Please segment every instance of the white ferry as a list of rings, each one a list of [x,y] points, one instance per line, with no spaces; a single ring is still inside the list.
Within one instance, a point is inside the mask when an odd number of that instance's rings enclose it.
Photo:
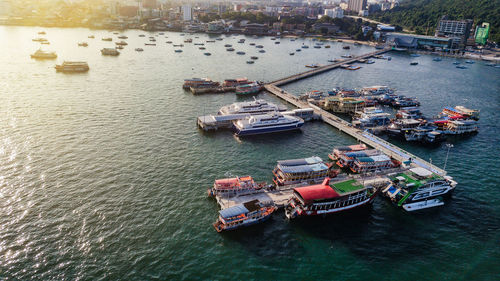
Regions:
[[[455,135],[468,134],[477,133],[479,128],[478,123],[477,121],[473,120],[451,120],[453,121],[448,121],[443,131],[444,134]]]
[[[451,194],[457,184],[458,183],[448,176],[439,176],[426,169],[418,167],[402,173],[388,175],[391,182],[387,187],[382,190],[382,194],[389,199],[396,205],[403,208],[407,211],[414,211],[431,207],[439,206],[444,204],[440,197]]]
[[[32,57],[30,58],[41,59],[53,59],[57,58],[57,54],[54,52],[42,51],[44,50],[38,49],[35,53],[30,55]]]
[[[303,126],[304,122],[301,118],[293,116],[284,115],[276,112],[274,113],[259,115],[253,115],[248,118],[240,120],[234,122],[234,126],[236,130],[236,135],[240,136],[247,135],[270,133],[294,130],[298,130]]]
[[[284,106],[279,106],[272,103],[268,103],[268,102],[262,99],[254,99],[253,101],[245,102],[240,102],[234,103],[230,105],[224,106],[219,110],[218,115],[245,114],[243,113],[251,114],[263,114],[267,113],[272,112],[286,111],[288,109]]]

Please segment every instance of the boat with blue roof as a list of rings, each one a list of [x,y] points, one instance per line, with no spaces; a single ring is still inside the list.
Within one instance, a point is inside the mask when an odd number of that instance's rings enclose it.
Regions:
[[[261,223],[269,219],[274,211],[277,209],[276,206],[269,204],[265,204],[256,199],[254,200],[232,206],[219,211],[219,216],[217,221],[213,225],[217,232],[220,232],[234,230],[239,228]]]
[[[316,156],[306,158],[287,160],[282,160],[278,161],[276,166],[273,170],[273,181],[276,186],[303,185],[317,184],[322,182],[327,177],[334,177],[338,175],[339,171],[337,170],[330,170],[329,166],[325,164],[321,157]]]

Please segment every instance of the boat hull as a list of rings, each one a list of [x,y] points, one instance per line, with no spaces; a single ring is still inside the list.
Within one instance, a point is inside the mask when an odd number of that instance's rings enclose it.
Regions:
[[[303,126],[303,122],[293,124],[264,128],[253,128],[240,130],[237,126],[236,129],[236,135],[239,136],[255,135],[259,134],[263,134],[281,132],[287,131],[298,130]]]

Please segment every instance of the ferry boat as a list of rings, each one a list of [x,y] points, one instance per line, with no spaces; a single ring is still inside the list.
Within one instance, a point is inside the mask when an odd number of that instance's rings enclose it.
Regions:
[[[242,176],[244,177],[239,177],[219,179],[215,180],[213,187],[207,191],[209,197],[221,196],[224,197],[234,196],[259,192],[266,186],[266,183],[256,183],[251,176]]]
[[[299,99],[302,100],[306,100],[310,99],[319,100],[323,99],[325,97],[329,96],[328,93],[323,93],[322,91],[314,90],[312,91],[307,92],[304,94],[299,96]]]
[[[128,37],[124,35],[122,35],[117,37],[120,39],[128,39]]]
[[[257,45],[254,47],[259,48],[261,48],[259,49],[263,48],[263,45]]]
[[[263,222],[270,218],[271,214],[277,209],[274,205],[266,205],[262,203],[258,200],[253,200],[247,202],[230,207],[219,211],[219,216],[217,221],[213,225],[217,232],[227,231]]]
[[[443,141],[444,141],[444,137],[442,133],[440,131],[436,130],[436,127],[430,126],[419,126],[419,127],[411,129],[411,130],[405,132],[404,135],[405,140],[411,142],[419,142],[425,144],[437,144]]]
[[[223,87],[234,87],[247,84],[250,83],[246,77],[242,77],[244,78],[230,79],[228,79],[224,80],[223,85]]]
[[[256,82],[252,83],[239,86],[236,87],[235,93],[239,95],[250,95],[259,93],[262,89],[262,85],[260,83]],[[252,62],[253,64],[253,61],[249,61]]]
[[[424,117],[419,108],[415,107],[406,107],[408,108],[404,108],[397,111],[396,115],[395,115],[397,119],[424,119]]]
[[[235,51],[235,49],[233,48],[227,48],[226,51]]]
[[[225,43],[224,47],[228,48],[233,46],[230,44],[226,44]]]
[[[444,204],[440,197],[451,194],[458,183],[448,176],[440,176],[424,168],[419,167],[417,168],[413,168],[402,173],[390,174],[388,177],[391,182],[387,187],[382,190],[382,195],[389,199],[393,203],[397,206],[403,208],[407,211],[414,211],[431,207],[439,206]]]
[[[330,179],[326,178],[322,184],[294,188],[293,192],[293,196],[287,203],[285,210],[285,214],[288,219],[292,219],[303,216],[323,215],[342,212],[365,206],[371,203],[378,193],[379,189],[369,186],[365,186],[354,179],[332,183]]]
[[[466,108],[463,106],[455,106],[455,108],[447,107],[446,107],[442,110],[442,114],[446,116],[462,116],[465,118],[470,118],[475,120],[479,120],[479,110],[470,109]]]
[[[45,31],[41,31],[39,32],[38,33],[38,34],[43,35],[47,34],[46,33]]]
[[[278,161],[276,166],[273,170],[273,181],[276,186],[283,186],[303,184],[307,185],[318,184],[322,182],[327,177],[335,177],[338,173],[338,171],[332,170],[325,164],[321,158],[317,156],[310,157],[301,159],[285,160]]]
[[[388,156],[384,154],[379,155],[372,156],[366,157],[358,157],[351,163],[350,169],[352,172],[361,174],[364,173],[370,173],[395,168],[401,165],[396,159],[392,159]]]
[[[191,43],[194,41],[190,38],[186,39],[185,38],[184,43]]]
[[[399,119],[392,121],[392,123],[387,127],[386,131],[388,135],[395,137],[403,137],[405,132],[409,131],[421,125],[422,122],[418,120],[412,119]]]
[[[141,52],[144,50],[141,48],[136,48],[135,51]]]
[[[88,38],[93,39],[96,37],[93,35],[89,35]]]
[[[363,87],[361,90],[361,92],[365,95],[377,95],[390,94],[394,93],[394,90],[389,88],[388,86],[371,86],[369,87]]]
[[[415,98],[408,97],[402,96],[398,96],[391,104],[392,106],[397,108],[402,107],[413,107],[420,106],[420,102]]]
[[[37,42],[45,42],[49,41],[45,38],[39,38],[41,37],[32,39],[32,41]]]
[[[112,56],[117,56],[121,53],[120,52],[113,48],[105,48],[101,49],[101,51],[102,56],[103,55]]]
[[[259,58],[256,56],[251,56],[252,61],[253,60],[257,60]]]
[[[107,37],[109,38],[102,38],[102,41],[111,41],[114,39]]]
[[[115,42],[116,45],[120,46],[124,46],[128,45],[128,43],[124,41],[119,41],[121,42]]]
[[[38,49],[35,53],[30,55],[32,57],[30,58],[39,59],[53,59],[57,58],[57,54],[54,52],[42,51],[44,50]]]
[[[328,157],[333,161],[338,161],[340,156],[346,153],[351,152],[362,151],[367,149],[367,146],[364,144],[359,144],[355,145],[345,146],[335,147],[332,152],[333,153],[328,154]]]
[[[265,53],[267,51],[263,50],[260,50],[257,52],[261,53]]]
[[[360,118],[354,119],[352,122],[353,125],[362,129],[367,128],[377,127],[384,126],[388,126],[391,122],[389,117],[392,116],[388,113],[383,112],[381,113],[362,113]]]
[[[380,155],[382,154],[382,152],[376,149],[358,149],[356,150],[351,151],[347,151],[338,154],[336,165],[341,168],[349,168],[357,157],[368,157]]]
[[[57,72],[85,72],[89,70],[89,66],[88,66],[87,62],[79,62],[69,61],[65,61],[60,65],[56,65],[55,68]]]
[[[219,82],[216,82],[211,80],[207,78],[193,78],[191,79],[185,79],[184,82],[183,87],[184,89],[188,89],[192,87],[194,88],[211,87],[217,87],[219,86]]]
[[[455,135],[470,134],[477,133],[479,129],[478,122],[474,120],[451,120],[446,123],[446,125],[443,129],[443,133],[446,134],[451,135]]]
[[[87,47],[88,45],[88,43],[86,42],[82,42],[78,43],[78,47],[79,46]]]
[[[268,103],[268,102],[262,99],[255,99],[255,97],[253,101],[241,102],[234,103],[230,105],[224,106],[219,110],[218,115],[246,114],[256,115],[259,114],[263,114],[273,112],[279,112],[288,110],[285,106],[279,106],[272,103]]]
[[[234,122],[234,126],[236,130],[236,135],[239,136],[252,135],[259,134],[280,132],[300,129],[303,126],[304,122],[302,119],[294,116],[284,115],[280,113],[275,112],[267,114],[259,115],[254,115],[244,119],[239,120]]]
[[[236,54],[241,55],[245,55],[245,52],[241,51],[237,51],[239,52],[236,52]]]

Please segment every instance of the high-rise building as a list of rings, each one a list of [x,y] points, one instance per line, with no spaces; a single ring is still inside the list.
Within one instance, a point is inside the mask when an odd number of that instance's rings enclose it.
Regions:
[[[192,19],[192,6],[187,4],[182,6],[183,14],[183,20],[186,21],[191,21]]]
[[[327,16],[331,18],[343,18],[343,11],[340,7],[336,7],[332,9],[325,9],[324,11],[324,15]]]
[[[352,11],[357,12],[364,10],[366,10],[367,2],[367,0],[349,0],[348,5],[348,10]]]
[[[455,48],[463,48],[466,42],[469,37],[470,33],[473,23],[473,21],[469,19],[465,20],[449,20],[446,15],[441,18],[439,22],[435,32],[435,36],[446,37],[452,38],[453,46]]]

